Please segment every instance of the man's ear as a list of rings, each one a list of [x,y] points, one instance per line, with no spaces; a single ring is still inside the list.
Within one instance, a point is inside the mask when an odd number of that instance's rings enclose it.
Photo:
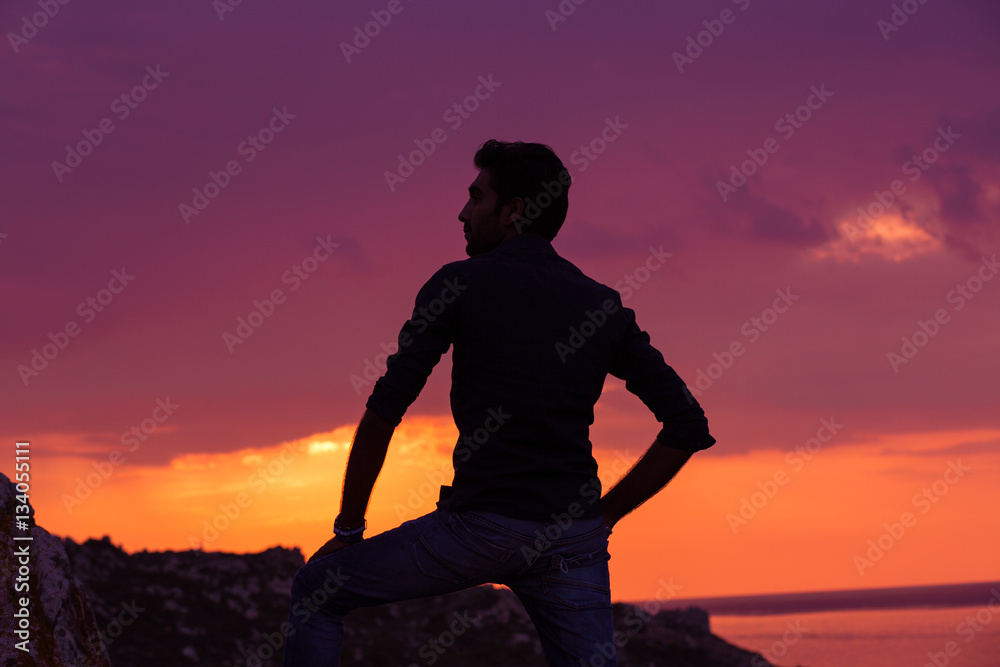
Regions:
[[[520,197],[516,197],[511,200],[510,204],[512,220],[513,221],[521,217],[524,213],[525,205],[523,199]]]

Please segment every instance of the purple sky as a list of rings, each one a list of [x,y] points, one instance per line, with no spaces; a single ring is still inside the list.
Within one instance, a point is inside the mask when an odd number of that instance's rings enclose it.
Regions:
[[[368,394],[350,383],[397,335],[423,282],[444,263],[465,258],[459,211],[475,174],[471,156],[489,138],[550,144],[574,175],[568,218],[553,247],[589,275],[611,286],[645,264],[651,246],[673,254],[625,303],[688,385],[736,340],[746,349],[700,398],[718,442],[712,456],[801,442],[825,415],[845,423],[844,443],[865,434],[997,427],[1000,280],[988,281],[959,309],[947,296],[957,285],[990,273],[1000,219],[1000,7],[991,2],[929,0],[885,37],[877,24],[894,13],[891,2],[586,2],[553,28],[547,15],[559,2],[410,2],[348,63],[339,45],[391,3],[243,3],[220,19],[210,1],[157,5],[99,0],[68,3],[29,39],[7,39],[0,51],[3,145],[0,155],[0,272],[3,439],[30,438],[42,445],[35,456],[104,453],[166,397],[180,406],[151,446],[137,450],[134,461],[162,464],[178,454],[268,445],[358,421]],[[648,445],[660,427],[637,399],[623,391],[606,394],[591,439]],[[878,225],[852,243],[839,228],[898,179],[905,188]],[[230,353],[223,336],[276,288],[287,297],[252,335]],[[409,414],[447,414],[451,355],[443,359]],[[941,308],[949,316],[926,346],[895,371],[887,357]],[[446,138],[413,174],[390,190],[385,175],[439,127]],[[186,221],[179,208],[232,160],[240,170],[202,212]],[[771,137],[779,148],[723,202],[717,185]],[[48,366],[25,381],[19,368],[72,321],[80,328]],[[339,245],[294,292],[282,276],[314,251],[319,236]],[[39,4],[17,0],[0,7],[2,32],[18,34]],[[776,289],[799,297],[758,339],[746,334],[776,298]],[[281,131],[249,161],[245,141],[273,121],[274,109],[288,110]],[[675,58],[706,25],[724,28],[681,72]],[[84,307],[123,269],[135,278],[92,317]],[[907,172],[907,163],[949,129],[953,138],[926,171]],[[101,141],[71,172],[54,167],[86,134]],[[476,93],[481,78],[495,82],[460,125],[446,111]],[[617,120],[617,134],[592,161],[580,151]],[[791,136],[779,121],[812,99],[814,108]],[[145,80],[150,88],[132,110],[121,98]],[[810,96],[814,87],[831,93],[825,102]]]

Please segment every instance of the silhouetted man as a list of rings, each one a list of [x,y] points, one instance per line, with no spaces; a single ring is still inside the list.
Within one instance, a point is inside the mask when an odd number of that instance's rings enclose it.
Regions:
[[[505,584],[518,596],[537,629],[549,665],[577,667],[600,655],[606,666],[616,662],[605,654],[613,642],[607,540],[615,523],[661,489],[695,452],[715,444],[702,409],[640,328],[618,292],[591,279],[556,253],[551,244],[568,211],[569,173],[549,147],[539,144],[490,141],[480,146],[473,161],[480,174],[469,187],[469,200],[458,216],[464,226],[468,259],[443,265],[419,291],[411,318],[401,328],[398,348],[368,400],[350,452],[335,535],[295,574],[284,665],[303,667],[339,665],[344,615],[356,608],[452,592],[490,582]],[[440,358],[453,345],[451,408],[460,435],[453,454],[453,485],[442,487],[437,510],[363,541],[367,505],[394,430]],[[664,425],[651,446],[631,470],[603,497],[589,437],[595,406],[608,373],[623,380]]]

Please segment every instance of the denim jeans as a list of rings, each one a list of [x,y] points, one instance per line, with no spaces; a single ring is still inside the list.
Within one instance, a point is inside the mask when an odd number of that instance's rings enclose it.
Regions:
[[[607,534],[601,518],[540,522],[513,519],[489,512],[451,512],[440,509],[304,565],[294,576],[283,665],[290,667],[328,667],[340,665],[344,615],[357,608],[448,593],[487,583],[505,584],[518,596],[538,632],[546,659],[551,667],[565,667],[594,664],[615,666]],[[401,656],[401,664],[420,661]]]

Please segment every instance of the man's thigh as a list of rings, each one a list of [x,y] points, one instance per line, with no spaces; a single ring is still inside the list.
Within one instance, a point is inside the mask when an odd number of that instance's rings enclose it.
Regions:
[[[314,604],[341,615],[357,608],[453,592],[488,582],[503,572],[518,555],[515,545],[504,543],[467,526],[456,513],[435,511],[306,564],[297,572],[293,595],[310,596]]]
[[[530,569],[516,577],[509,578],[505,582],[521,601],[537,629],[549,664],[555,667],[599,664],[610,667],[616,663],[608,562],[610,558],[606,533],[600,521],[595,530],[571,538],[551,541],[536,557]]]

